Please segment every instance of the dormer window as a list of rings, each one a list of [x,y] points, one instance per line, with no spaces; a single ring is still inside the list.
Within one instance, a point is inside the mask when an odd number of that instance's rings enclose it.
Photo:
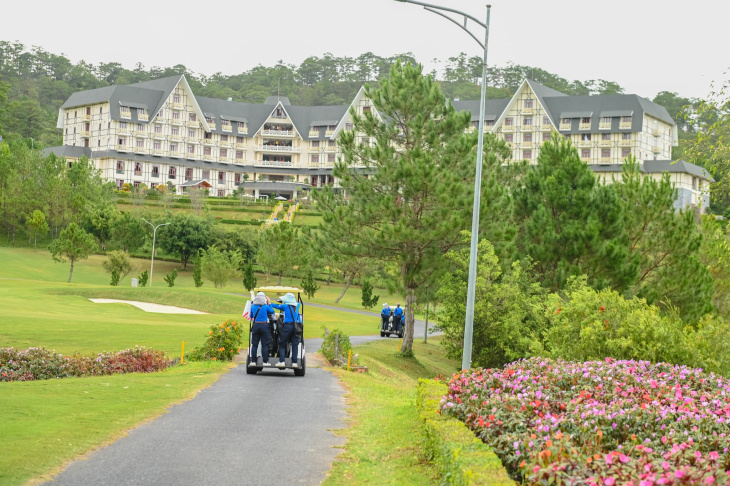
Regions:
[[[127,106],[120,106],[120,115],[121,117],[130,118],[131,116],[131,111],[129,107]]]
[[[531,99],[528,99],[524,100],[524,108],[527,109],[532,109],[533,107],[533,100]]]
[[[581,124],[590,124],[591,122],[591,118],[589,117],[582,117],[581,120]]]
[[[213,123],[213,119],[210,117],[206,116],[205,119],[207,123],[211,124]]]
[[[513,123],[514,121],[512,117],[507,117],[506,119],[505,117],[504,124],[506,126],[513,126]]]

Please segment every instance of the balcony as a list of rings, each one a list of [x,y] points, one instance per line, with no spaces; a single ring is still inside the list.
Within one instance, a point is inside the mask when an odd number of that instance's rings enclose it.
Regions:
[[[203,145],[208,146],[215,146],[215,143],[212,138],[204,138],[202,141]]]
[[[502,127],[502,131],[505,132],[513,132],[514,130],[514,126],[512,125],[503,125]]]
[[[126,128],[120,128],[118,129],[117,130],[117,135],[130,135],[131,133],[130,129]]]
[[[619,141],[619,145],[623,147],[632,147],[633,145],[633,140],[631,139],[622,139]]]
[[[125,118],[130,119],[131,117],[131,111],[120,111],[120,116],[121,118]]]
[[[149,117],[147,113],[141,113],[138,111],[137,115],[137,119],[140,121],[148,121]]]
[[[231,157],[227,156],[220,156],[218,160],[219,162],[230,163],[231,161]]]
[[[563,131],[566,130],[571,130],[572,128],[572,123],[563,123],[561,122],[559,126],[559,130]]]
[[[135,170],[134,172],[134,176],[142,176],[142,171],[140,170]]]
[[[313,131],[311,129],[308,135],[310,138],[315,137],[313,138],[319,137],[319,131]]]
[[[92,117],[92,115],[90,114],[82,114],[79,118],[83,121],[91,121]]]
[[[264,129],[261,135],[268,136],[294,137],[294,131],[290,130],[270,130]],[[318,131],[317,133],[313,136],[318,136]],[[239,129],[239,133],[241,133],[240,131]],[[243,132],[246,133],[248,132]]]
[[[248,131],[246,126],[242,127],[238,126],[237,129],[237,133],[242,134],[248,134]]]
[[[592,142],[589,140],[581,140],[578,142],[578,146],[581,147],[590,147],[592,146]]]
[[[540,131],[551,131],[553,130],[553,126],[550,124],[544,124],[539,127]],[[569,129],[568,127],[567,129]]]
[[[195,145],[200,144],[200,140],[201,139],[188,137],[186,140],[186,143]]]
[[[580,124],[579,122],[579,130],[584,131],[590,130],[591,128],[591,123],[585,123],[581,122]]]
[[[654,128],[652,132],[652,135],[656,137],[664,134],[664,130],[660,128]]]
[[[613,160],[609,157],[602,157],[599,159],[599,163],[602,164],[610,164],[612,161]]]
[[[221,126],[221,130],[225,132],[232,132],[232,126],[229,124],[222,124]]]
[[[325,152],[336,152],[338,151],[338,147],[335,145],[333,146],[329,146],[325,147]]]
[[[652,152],[655,153],[660,153],[662,150],[661,146],[657,145],[654,145],[652,148]]]
[[[610,140],[600,140],[599,143],[600,146],[610,146],[612,145],[612,141]]]
[[[161,149],[153,149],[151,152],[151,154],[157,156],[161,156],[165,154],[165,151]]]
[[[155,118],[154,123],[159,124],[167,124],[167,120],[164,119],[159,116]]]
[[[215,160],[215,157],[211,154],[205,154],[202,156],[202,160],[207,161],[211,161]]]
[[[243,143],[235,143],[234,145],[236,149],[242,150],[246,150],[247,148],[247,144]]]
[[[171,125],[176,126],[184,126],[184,121],[180,119],[172,119],[171,121]]]
[[[152,134],[152,138],[155,140],[165,140],[166,138],[166,136],[162,133],[158,133],[156,132]]]
[[[326,130],[325,135],[325,136],[330,137],[333,135],[334,135],[335,131],[333,130]]]
[[[135,131],[135,133],[134,133],[137,138],[148,138],[148,133],[145,131]]]
[[[255,150],[259,151],[272,152],[287,152],[289,153],[294,152],[299,152],[301,148],[297,147],[280,145],[255,145]]]
[[[621,121],[619,124],[619,129],[630,129],[632,128],[632,124],[631,122],[627,122]]]
[[[180,143],[183,141],[183,137],[180,135],[171,135],[170,137],[170,141]]]
[[[200,122],[196,121],[190,121],[190,120],[186,122],[187,127],[192,128],[200,128],[201,125]]]
[[[533,147],[533,142],[521,142],[520,144],[520,148],[525,149],[532,149]]]
[[[147,154],[147,149],[144,147],[135,147],[134,152],[134,153],[139,154]]]
[[[599,125],[599,130],[610,130],[611,128],[611,124],[609,121],[608,123],[604,122],[600,122]]]
[[[173,110],[184,110],[186,105],[180,102],[171,102],[170,104],[170,108]]]
[[[127,152],[131,151],[131,147],[125,144],[117,144],[116,146],[116,150],[120,152]]]
[[[89,130],[85,130],[80,132],[80,137],[83,138],[90,138],[90,132]]]
[[[151,178],[156,178],[156,179],[160,177],[159,172],[154,172],[154,170],[151,174]]]
[[[183,152],[179,151],[171,151],[169,154],[170,157],[178,158],[182,158],[184,156]]]
[[[255,164],[261,166],[284,167],[291,167],[293,162],[289,161],[274,161],[258,160]],[[319,167],[318,163],[313,166],[315,167]]]
[[[232,143],[227,141],[226,142],[222,141],[219,143],[219,147],[224,148],[228,148],[229,150],[232,146]]]
[[[581,160],[588,161],[591,159],[590,154],[584,156],[582,153],[580,156]]]
[[[310,153],[320,153],[322,150],[322,148],[318,147],[308,147],[307,151]]]

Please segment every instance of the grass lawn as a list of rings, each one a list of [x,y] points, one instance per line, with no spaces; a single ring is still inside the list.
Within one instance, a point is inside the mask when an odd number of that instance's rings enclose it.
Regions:
[[[126,431],[144,421],[161,415],[171,404],[191,398],[201,389],[214,382],[227,366],[221,363],[208,362],[187,364],[158,373],[121,375],[26,382],[0,383],[0,408],[2,415],[0,422],[0,435],[3,439],[3,451],[0,455],[0,485],[21,485],[34,478],[50,479],[46,476],[59,469],[68,461],[124,435]]]
[[[426,345],[418,338],[414,343],[415,360],[397,357],[398,340],[380,340],[353,348],[353,353],[359,354],[360,362],[369,368],[369,374],[351,373],[340,370],[335,371],[349,391],[350,428],[339,431],[348,439],[345,450],[334,464],[331,473],[323,484],[327,486],[343,486],[355,484],[429,485],[441,483],[434,469],[420,457],[420,438],[417,431],[418,419],[415,403],[417,378],[432,378],[440,374],[449,376],[460,367],[458,361],[446,359],[437,338],[431,338]]]

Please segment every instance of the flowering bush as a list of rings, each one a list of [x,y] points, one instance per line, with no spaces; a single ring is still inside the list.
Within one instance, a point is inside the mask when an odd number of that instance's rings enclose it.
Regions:
[[[207,339],[204,345],[195,349],[189,354],[188,358],[195,361],[206,360],[210,360],[231,361],[239,351],[243,341],[243,325],[233,320],[229,320],[219,325],[214,325],[210,327]]]
[[[462,420],[483,441],[493,447],[512,477],[527,484],[586,484],[590,486],[628,484],[647,486],[658,484],[729,484],[730,448],[730,381],[719,376],[683,366],[634,361],[607,360],[579,363],[537,358],[511,363],[503,369],[476,369],[454,375],[449,383],[449,394],[442,399],[442,412]]]
[[[0,381],[28,381],[57,378],[118,374],[136,372],[151,372],[163,370],[172,364],[165,356],[164,352],[142,347],[136,347],[114,353],[110,352],[99,353],[95,358],[76,355],[69,357],[41,348],[30,348],[26,350],[17,350],[13,348],[0,348]]]

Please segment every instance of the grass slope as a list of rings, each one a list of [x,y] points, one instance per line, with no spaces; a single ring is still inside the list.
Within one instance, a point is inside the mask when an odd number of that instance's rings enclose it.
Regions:
[[[331,486],[358,484],[427,485],[441,483],[433,467],[421,459],[420,438],[417,431],[418,415],[415,405],[417,378],[431,378],[440,374],[449,375],[458,368],[459,363],[445,358],[443,349],[433,337],[426,345],[420,340],[414,341],[414,352],[418,359],[397,357],[398,341],[382,340],[355,347],[352,352],[359,354],[360,362],[369,368],[369,374],[354,373],[338,370],[337,374],[349,390],[348,395],[351,427],[340,432],[348,438],[345,451],[340,455],[324,485]]]

